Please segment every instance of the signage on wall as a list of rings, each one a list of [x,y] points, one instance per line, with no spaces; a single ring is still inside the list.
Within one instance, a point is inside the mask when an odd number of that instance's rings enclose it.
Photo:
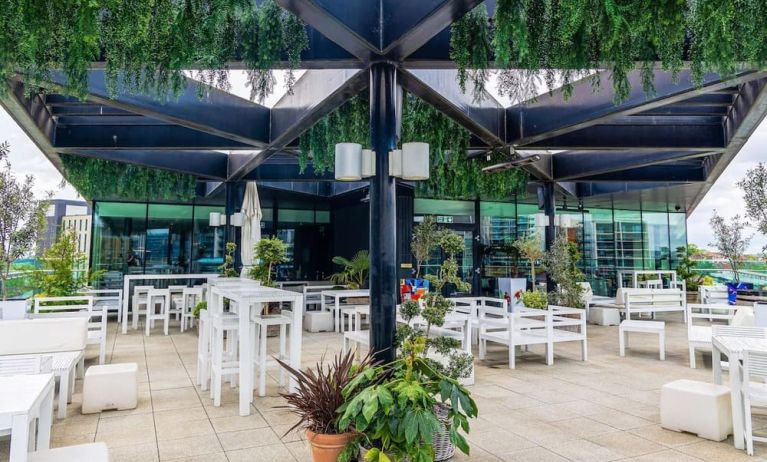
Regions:
[[[453,216],[448,215],[444,216],[440,215],[436,215],[436,222],[442,224],[452,224],[454,220],[453,221]]]

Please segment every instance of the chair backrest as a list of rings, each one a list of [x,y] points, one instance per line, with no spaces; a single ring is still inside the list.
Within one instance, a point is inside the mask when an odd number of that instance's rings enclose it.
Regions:
[[[150,290],[154,289],[154,285],[138,285],[133,287],[133,295],[136,296],[144,295]]]
[[[624,289],[623,296],[625,301],[626,315],[626,319],[631,319],[631,314],[660,312],[669,311],[686,311],[686,294],[678,289]]]
[[[0,376],[8,376],[30,374],[52,373],[52,355],[40,354],[33,354],[31,355],[20,355],[0,356]]]
[[[512,332],[524,330],[529,331],[533,329],[544,329],[549,332],[553,329],[553,321],[552,311],[548,309],[518,308],[517,310],[509,314],[509,327]]]
[[[750,382],[758,380],[760,383],[764,383],[767,378],[767,351],[755,350],[747,350],[749,349],[743,351],[743,357],[744,361],[743,366],[743,376],[744,374],[743,384],[744,394],[748,395],[748,391],[750,387]]]
[[[38,297],[34,299],[34,306],[33,313],[38,314],[45,312],[50,313],[60,313],[73,312],[92,311],[94,302],[94,297],[90,295],[79,295],[77,296],[55,297]]]
[[[13,320],[0,322],[0,355],[9,355],[47,353],[82,350],[86,347],[88,321],[86,312],[85,316],[72,317]]]
[[[712,327],[712,335],[716,336],[739,337],[744,338],[767,339],[767,329],[759,327],[743,326],[715,326]]]
[[[707,304],[712,303],[727,303],[728,299],[727,287],[723,285],[717,285],[713,286],[699,286],[699,295],[701,303]]]
[[[691,328],[694,324],[695,320],[705,320],[710,322],[715,320],[726,321],[728,325],[733,319],[738,308],[738,306],[719,303],[714,304],[687,304],[687,312],[688,324]]]
[[[188,287],[183,289],[182,293],[183,301],[183,305],[186,310],[191,311],[193,310],[195,305],[203,300],[203,288],[198,286],[196,287]]]

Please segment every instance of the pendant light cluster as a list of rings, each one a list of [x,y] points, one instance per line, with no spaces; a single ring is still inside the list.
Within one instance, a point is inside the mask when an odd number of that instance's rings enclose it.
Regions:
[[[429,180],[429,143],[417,142],[411,142],[402,144],[402,149],[393,150],[389,152],[389,175],[403,180],[416,181]],[[364,178],[374,177],[376,173],[375,164],[375,152],[368,149],[363,149],[359,143],[337,143],[335,147],[335,179],[339,181],[358,181]]]

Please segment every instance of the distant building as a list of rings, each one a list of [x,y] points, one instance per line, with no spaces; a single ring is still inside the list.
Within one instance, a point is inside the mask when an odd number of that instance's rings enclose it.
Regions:
[[[82,215],[65,215],[62,219],[60,227],[61,231],[74,230],[77,240],[77,250],[88,257],[86,264],[86,269],[89,265],[90,255],[91,218],[90,214],[86,214]]]
[[[84,201],[57,199],[53,199],[46,214],[47,226],[45,232],[38,241],[37,250],[36,254],[39,256],[54,243],[62,226],[65,217],[77,217],[81,219],[87,216],[87,224],[86,224],[88,236],[90,232],[90,215],[91,211],[88,203]],[[83,252],[89,255],[89,236],[88,238],[88,245],[85,246]],[[78,226],[83,226],[79,223]]]

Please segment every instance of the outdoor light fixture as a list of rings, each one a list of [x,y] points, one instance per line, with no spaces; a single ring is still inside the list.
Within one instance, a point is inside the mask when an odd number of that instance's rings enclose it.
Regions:
[[[217,227],[221,226],[221,213],[216,212],[213,212],[209,213],[209,226],[212,227]]]
[[[517,153],[513,155],[509,161],[484,167],[482,171],[486,173],[493,173],[534,163],[540,160],[541,156],[537,154],[527,155],[521,155]]]
[[[549,217],[546,215],[542,213],[538,213],[534,215],[535,226],[538,227],[544,227],[549,226]]]
[[[244,217],[243,213],[239,212],[235,212],[237,213],[232,214],[230,218],[230,223],[232,226],[239,227],[243,226],[244,221]]]
[[[422,142],[411,142],[402,144],[400,167],[401,167],[401,178],[405,180],[416,181],[428,180],[429,176],[429,144]]]
[[[363,164],[362,157],[362,146],[357,143],[339,143],[335,145],[335,179],[339,181],[359,181],[362,177],[362,168]]]
[[[376,175],[375,159],[376,153],[369,149],[363,149],[359,143],[338,143],[335,147],[335,179],[339,181],[356,181]],[[413,142],[411,143],[403,143],[401,150],[397,149],[389,152],[389,176],[411,181],[420,181],[429,179],[429,143]]]

